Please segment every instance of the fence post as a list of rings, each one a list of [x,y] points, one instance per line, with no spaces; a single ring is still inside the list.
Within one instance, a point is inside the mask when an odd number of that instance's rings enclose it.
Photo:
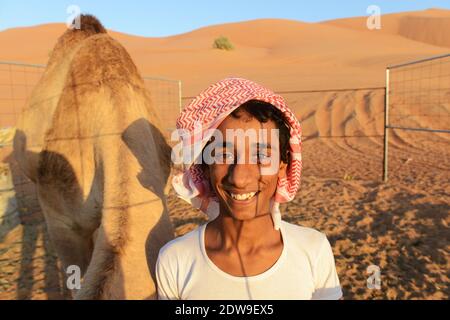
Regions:
[[[179,112],[181,115],[182,109],[182,87],[181,80],[178,81],[178,86],[179,102]]]
[[[384,133],[384,147],[383,168],[383,181],[386,182],[388,181],[388,157],[389,135],[389,92],[390,88],[389,83],[389,75],[390,71],[388,67],[386,70],[386,78],[385,99],[385,107],[384,114],[385,112]]]

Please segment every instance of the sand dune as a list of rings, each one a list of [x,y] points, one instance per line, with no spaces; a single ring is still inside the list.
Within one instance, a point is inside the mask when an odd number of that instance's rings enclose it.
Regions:
[[[403,27],[410,34],[407,38],[394,32],[396,23],[404,18],[410,19],[411,13],[383,16],[383,29],[369,34],[365,27],[365,17],[320,23],[308,23],[278,19],[266,19],[212,26],[203,28],[183,34],[162,38],[151,38],[139,37],[111,31],[112,36],[121,42],[130,53],[143,74],[182,80],[184,96],[193,96],[212,82],[227,76],[241,76],[251,78],[277,90],[294,90],[372,86],[380,86],[384,84],[384,69],[387,65],[427,56],[445,53],[449,50],[431,39],[441,39],[445,44],[448,38],[439,23],[448,11],[427,10],[414,13],[414,17],[426,18],[430,21],[428,29]],[[49,24],[32,27],[12,29],[0,32],[0,42],[2,46],[0,60],[10,60],[45,64],[49,53],[58,37],[66,27],[62,24]],[[237,49],[228,53],[212,49],[213,40],[220,35],[227,36]],[[424,33],[430,39],[429,43],[418,42]]]
[[[340,19],[323,22],[323,24],[337,26],[350,29],[367,32],[374,32],[386,34],[398,35],[405,38],[437,46],[450,47],[450,38],[447,32],[450,27],[450,10],[436,9],[428,9],[428,10],[416,12],[408,12],[397,14],[393,14],[383,15],[381,22],[382,26],[380,30],[372,31],[366,28],[366,17]]]

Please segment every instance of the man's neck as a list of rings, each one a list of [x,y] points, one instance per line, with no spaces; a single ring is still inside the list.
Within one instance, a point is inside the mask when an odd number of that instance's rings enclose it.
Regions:
[[[245,251],[252,251],[259,248],[267,246],[271,246],[281,241],[281,236],[280,232],[275,230],[273,226],[273,222],[270,214],[260,216],[247,220],[237,220],[230,216],[221,213],[215,220],[209,223],[210,235],[209,239],[211,239],[209,245],[216,248],[214,249],[225,250],[235,248]]]

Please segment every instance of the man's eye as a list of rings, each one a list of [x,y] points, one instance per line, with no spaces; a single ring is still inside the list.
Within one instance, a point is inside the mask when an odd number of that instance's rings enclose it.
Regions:
[[[271,159],[270,155],[269,155],[265,153],[258,153],[256,156],[258,163],[266,164],[266,163],[270,162],[270,157]]]
[[[233,153],[229,152],[219,152],[216,154],[216,158],[218,159],[222,159],[226,160],[229,159],[233,159],[234,157]]]

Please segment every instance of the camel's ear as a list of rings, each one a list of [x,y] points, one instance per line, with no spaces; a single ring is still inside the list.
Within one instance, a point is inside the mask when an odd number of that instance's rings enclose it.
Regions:
[[[89,14],[82,14],[78,16],[77,16],[72,23],[72,25],[76,25],[76,22],[79,21],[79,29],[74,29],[74,31],[80,30],[83,31],[87,32],[91,34],[107,33],[106,29],[104,27],[100,21],[94,16]]]

